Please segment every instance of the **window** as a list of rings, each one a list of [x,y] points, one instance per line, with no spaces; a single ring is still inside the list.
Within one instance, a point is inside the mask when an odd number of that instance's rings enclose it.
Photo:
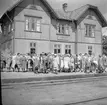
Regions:
[[[35,31],[35,21],[33,17],[31,20],[31,31]]]
[[[41,22],[38,18],[37,21],[37,28],[36,26],[38,32],[39,31],[40,31],[41,26]]]
[[[88,54],[91,55],[92,55],[92,46],[88,46]]]
[[[69,34],[69,28],[67,24],[65,27],[65,34]]]
[[[54,47],[54,54],[58,54],[61,53],[61,45],[59,44],[55,44]]]
[[[92,37],[95,37],[95,26],[91,26],[91,31]]]
[[[57,33],[60,34],[69,34],[69,26],[67,25],[63,25],[58,23],[57,26]]]
[[[30,44],[30,52],[31,54],[35,54],[36,52],[36,43],[32,42]]]
[[[11,32],[13,27],[13,23],[9,23],[8,26],[8,32]]]
[[[40,32],[41,30],[41,18],[31,17],[26,16],[25,19],[25,30],[30,31],[36,31]]]
[[[30,51],[31,54],[35,54],[35,48],[31,48]]]
[[[25,28],[26,30],[30,30],[30,18],[28,17],[26,17],[25,24],[26,22]]]
[[[95,25],[93,25],[85,24],[85,36],[90,37],[95,37]]]
[[[3,27],[3,34],[6,35],[6,32],[7,28],[5,24]]]
[[[71,45],[65,45],[65,54],[71,54]]]

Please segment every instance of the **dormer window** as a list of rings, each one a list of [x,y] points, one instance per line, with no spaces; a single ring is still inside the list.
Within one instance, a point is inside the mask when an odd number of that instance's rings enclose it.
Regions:
[[[63,34],[68,35],[69,33],[69,27],[66,23],[65,25],[61,24],[58,23],[57,26],[57,34]]]
[[[95,25],[87,24],[85,24],[85,36],[88,37],[95,37]]]

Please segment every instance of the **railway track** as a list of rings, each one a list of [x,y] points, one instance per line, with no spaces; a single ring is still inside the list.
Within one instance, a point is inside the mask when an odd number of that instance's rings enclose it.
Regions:
[[[54,80],[53,82],[53,80],[41,82],[31,82],[17,83],[11,83],[7,84],[9,83],[3,84],[2,83],[1,89],[19,89],[23,87],[24,88],[30,88],[28,87],[32,88],[36,88],[37,89],[41,87],[42,89],[42,87],[60,85],[71,84],[80,83],[93,82],[98,81],[107,80],[107,76],[99,76],[101,77],[96,77],[82,78],[72,79],[58,80]]]
[[[80,105],[85,104],[86,105],[91,102],[103,100],[107,100],[107,96],[105,97],[103,97],[92,99],[85,100],[77,102],[65,104],[63,105],[77,105],[82,104]],[[107,103],[105,104],[97,104],[100,105],[107,105]]]

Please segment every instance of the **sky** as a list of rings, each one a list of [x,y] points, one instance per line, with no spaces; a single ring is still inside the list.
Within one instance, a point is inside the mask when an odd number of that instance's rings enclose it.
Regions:
[[[51,3],[52,5],[55,9],[62,9],[62,4],[64,3],[68,3],[68,10],[72,11],[73,10],[78,8],[84,5],[89,4],[97,6],[107,21],[107,0],[46,0],[49,1],[50,5]],[[15,1],[19,1],[17,0],[0,0],[0,16],[13,4],[14,4]],[[107,28],[104,28],[103,31],[104,34],[105,30],[107,30]]]

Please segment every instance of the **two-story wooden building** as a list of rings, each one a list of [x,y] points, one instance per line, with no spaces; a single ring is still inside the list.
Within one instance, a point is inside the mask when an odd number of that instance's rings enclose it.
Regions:
[[[31,52],[31,53],[35,53],[39,54],[43,52],[59,53],[63,54],[68,53],[76,54],[81,53],[94,53],[98,55],[102,53],[102,44],[101,40],[102,36],[102,27],[103,27],[107,26],[107,23],[105,19],[97,7],[88,4],[77,9],[73,11],[66,11],[67,6],[66,2],[62,7],[62,11],[55,10],[49,3],[48,0],[19,0],[8,10],[7,10],[1,18],[0,21],[2,25],[2,30],[3,34],[0,38],[1,48],[2,50],[9,49],[13,54],[16,53],[21,53],[23,54]]]

